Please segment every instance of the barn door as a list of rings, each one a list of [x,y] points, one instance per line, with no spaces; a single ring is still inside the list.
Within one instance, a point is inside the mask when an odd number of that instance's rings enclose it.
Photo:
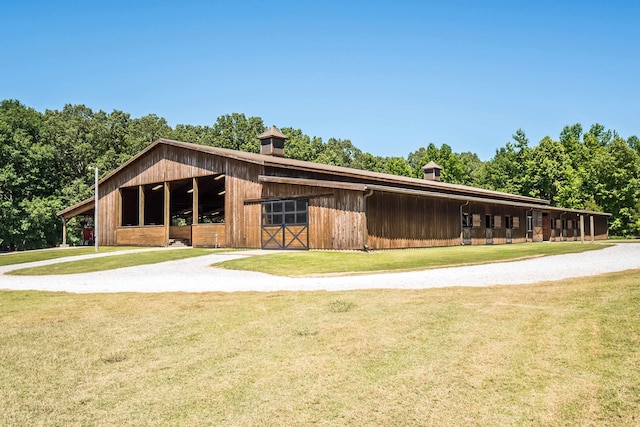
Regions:
[[[262,203],[262,220],[261,245],[262,249],[308,249],[308,200],[304,199],[298,199],[294,200],[285,200],[267,201]]]
[[[543,231],[543,215],[541,211],[535,210],[532,213],[531,219],[532,241],[535,242],[540,242],[544,240]]]
[[[494,242],[493,241],[493,236],[494,220],[494,216],[489,214],[485,215],[485,230],[486,244],[491,246]]]
[[[506,215],[504,219],[505,233],[505,239],[507,244],[513,243],[512,242],[513,221],[513,217]]]

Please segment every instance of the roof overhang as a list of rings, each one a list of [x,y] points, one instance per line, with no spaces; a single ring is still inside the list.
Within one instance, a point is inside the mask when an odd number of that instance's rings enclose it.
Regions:
[[[94,210],[95,206],[95,197],[90,198],[85,200],[67,208],[57,212],[57,216],[61,216],[65,218],[65,219],[69,219],[79,215],[88,214],[92,214]]]
[[[501,200],[483,197],[469,196],[460,195],[424,190],[419,190],[388,186],[365,184],[356,184],[337,181],[331,181],[282,177],[259,175],[259,182],[268,183],[290,184],[317,187],[358,191],[364,192],[368,190],[388,193],[392,193],[451,200],[462,202],[470,202],[517,207],[539,210],[546,212],[549,211],[582,214],[587,215],[612,216],[609,213],[554,207],[544,204],[540,204]]]

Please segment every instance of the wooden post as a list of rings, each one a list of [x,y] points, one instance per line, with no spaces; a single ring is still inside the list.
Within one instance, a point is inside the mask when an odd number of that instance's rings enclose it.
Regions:
[[[584,215],[581,214],[579,218],[580,224],[580,231],[581,243],[584,243]]]
[[[138,219],[138,226],[144,226],[145,222],[145,197],[144,186],[140,184],[139,189],[139,204],[138,208],[139,212]]]
[[[61,247],[68,247],[67,240],[67,220],[64,216],[62,217],[63,225],[62,238],[62,242]]]
[[[198,209],[199,205],[198,206],[199,198],[198,180],[195,176],[192,181],[193,181],[192,188],[193,189],[192,196],[192,215],[193,213],[192,222],[192,226],[198,224],[199,213]]]
[[[164,216],[165,238],[165,246],[168,245],[170,236],[170,220],[171,222],[170,214],[170,190],[168,182],[164,182]]]
[[[592,214],[590,217],[590,225],[591,241],[594,242],[595,238],[595,237],[594,218]]]

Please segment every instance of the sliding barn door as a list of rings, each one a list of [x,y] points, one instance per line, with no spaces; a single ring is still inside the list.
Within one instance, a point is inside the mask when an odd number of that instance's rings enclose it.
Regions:
[[[262,203],[262,220],[261,245],[262,249],[308,249],[308,199],[296,199],[294,200],[284,200],[266,201]]]

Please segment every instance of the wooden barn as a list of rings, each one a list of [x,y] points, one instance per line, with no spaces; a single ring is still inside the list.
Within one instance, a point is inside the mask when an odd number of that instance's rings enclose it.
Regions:
[[[424,166],[424,180],[288,159],[284,157],[286,137],[273,127],[261,135],[261,155],[164,139],[157,141],[102,179],[98,186],[98,240],[101,245],[127,245],[166,246],[178,241],[196,247],[226,247],[239,248],[373,250],[417,247],[606,239],[608,235],[608,214],[595,212],[552,207],[546,200],[439,182],[440,167],[432,162]],[[59,212],[65,223],[64,242],[66,244],[66,222],[76,215],[94,215],[95,197]]]

